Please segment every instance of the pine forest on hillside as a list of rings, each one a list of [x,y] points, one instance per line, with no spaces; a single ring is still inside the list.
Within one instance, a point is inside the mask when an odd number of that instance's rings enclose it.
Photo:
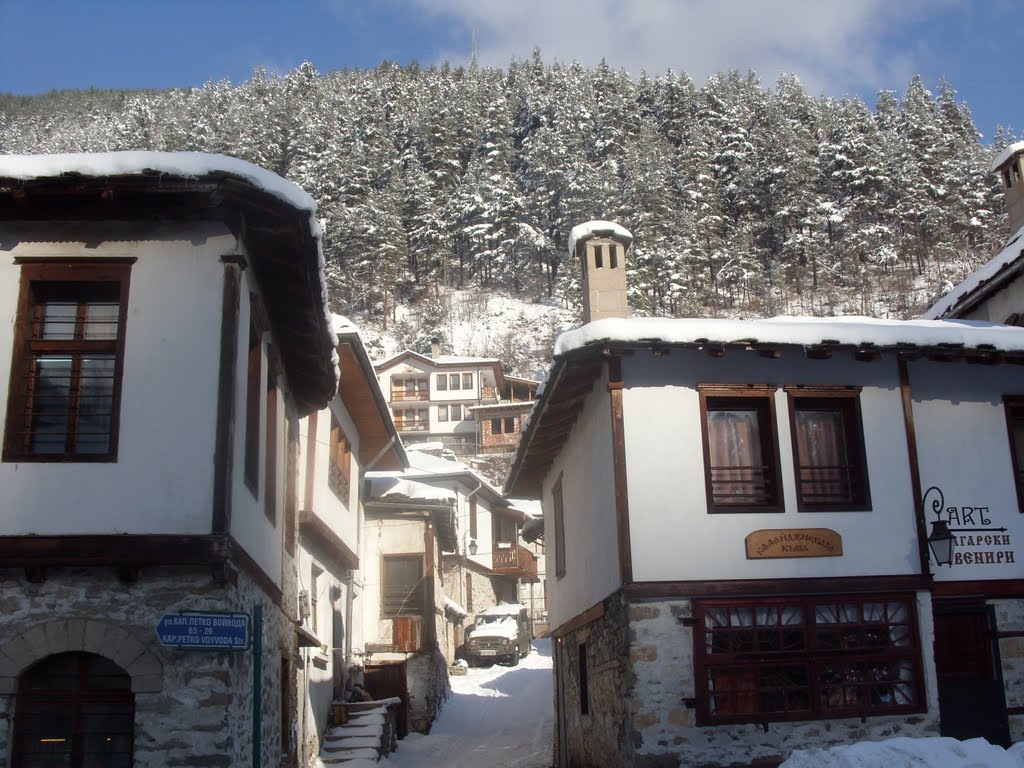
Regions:
[[[454,289],[501,293],[579,310],[579,268],[568,262],[567,237],[573,225],[596,218],[617,220],[635,234],[629,275],[632,304],[641,315],[758,317],[781,314],[913,316],[1007,240],[998,181],[989,169],[993,147],[981,143],[967,106],[945,82],[933,96],[916,76],[901,97],[884,90],[873,107],[855,99],[810,96],[793,76],[766,87],[753,73],[719,72],[699,88],[685,73],[632,77],[607,65],[545,64],[538,53],[501,69],[381,65],[374,69],[319,73],[308,63],[281,77],[258,71],[243,84],[211,83],[202,88],[144,92],[70,91],[35,97],[0,96],[0,153],[29,153],[136,149],[209,151],[237,156],[280,173],[304,187],[319,202],[333,308],[386,327],[399,306],[418,306],[421,343],[444,295]],[[1015,138],[1000,130],[993,145],[997,150]]]

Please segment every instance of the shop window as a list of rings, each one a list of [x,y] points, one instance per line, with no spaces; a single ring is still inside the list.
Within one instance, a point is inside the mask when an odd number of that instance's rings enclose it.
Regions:
[[[1004,404],[1008,428],[1011,457],[1018,500],[1019,511],[1024,513],[1024,397],[1006,397]]]
[[[773,389],[744,388],[740,390],[701,389],[702,423],[708,507],[710,512],[740,512],[781,511],[782,504],[777,433],[775,427]]]
[[[125,328],[131,260],[112,262],[21,263],[21,288],[16,320],[14,347],[3,456],[3,461],[116,461]]]
[[[700,601],[694,606],[699,629],[695,644],[695,664],[698,683],[698,724],[867,716],[921,711],[923,707],[921,666],[913,595],[859,597],[839,597],[754,601]]]
[[[26,671],[19,682],[13,744],[12,768],[31,768],[35,766],[130,768],[133,764],[134,703],[129,674],[111,661],[96,654],[73,652],[50,656]]]
[[[847,390],[817,392],[789,389],[789,397],[798,504],[801,511],[870,509],[870,501],[862,425],[858,392]]]

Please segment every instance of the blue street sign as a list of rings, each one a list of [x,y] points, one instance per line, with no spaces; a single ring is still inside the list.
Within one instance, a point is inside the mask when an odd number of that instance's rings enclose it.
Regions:
[[[161,644],[169,647],[204,650],[246,650],[249,645],[249,615],[242,613],[223,614],[196,612],[164,614],[155,629]]]

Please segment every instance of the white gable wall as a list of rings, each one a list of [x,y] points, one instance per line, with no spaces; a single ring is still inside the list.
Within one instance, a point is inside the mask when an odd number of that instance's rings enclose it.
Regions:
[[[625,443],[633,570],[635,581],[669,581],[917,574],[919,567],[909,469],[897,369],[892,359],[863,364],[840,354],[830,360],[810,360],[788,351],[778,361],[758,357],[756,353],[729,352],[719,360],[700,352],[677,350],[657,359],[644,351],[623,359]],[[778,384],[775,401],[785,512],[708,514],[698,384]],[[859,385],[872,508],[871,512],[798,512],[787,394],[783,385]],[[744,544],[746,536],[757,529],[829,528],[842,535],[843,557],[747,560]],[[613,560],[603,566],[610,571],[616,567]]]
[[[543,504],[545,512],[545,541],[551,542],[548,584],[551,627],[555,628],[602,600],[621,585],[618,567],[618,548],[616,527],[614,474],[611,435],[611,406],[606,380],[603,376],[594,386],[564,446],[543,482]],[[560,578],[555,576],[554,543],[556,539],[551,490],[560,477],[562,481],[566,574]]]
[[[210,534],[212,522],[213,472],[223,275],[222,254],[236,252],[236,240],[222,228],[213,235],[190,242],[187,230],[172,240],[104,242],[93,248],[81,243],[21,243],[9,251],[0,251],[0,403],[6,416],[20,271],[13,257],[94,258],[135,257],[130,280],[117,462],[107,463],[0,463],[0,485],[3,489],[5,513],[0,521],[1,535],[119,533],[144,534]]]

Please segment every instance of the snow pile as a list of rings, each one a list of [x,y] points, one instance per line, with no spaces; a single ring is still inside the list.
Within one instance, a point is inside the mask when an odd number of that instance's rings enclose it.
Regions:
[[[503,603],[484,610],[477,614],[479,616],[518,616],[521,611],[525,610],[525,606],[519,603]]]
[[[512,616],[490,616],[478,614],[473,633],[473,639],[487,637],[515,640],[520,635],[517,621]]]
[[[931,768],[1024,768],[1024,743],[1015,744],[1007,751],[980,738],[963,741],[945,737],[920,739],[896,738],[880,742],[864,742],[827,749],[796,750],[779,768],[920,768],[924,766]]]
[[[994,157],[991,166],[993,171],[997,170],[1003,165],[1011,159],[1011,157],[1019,152],[1024,152],[1024,141],[1011,144],[1006,147]]]
[[[446,612],[451,614],[460,619],[465,619],[468,615],[468,611],[458,603],[447,596],[445,596],[443,602]]]
[[[597,235],[612,235],[631,242],[633,238],[632,233],[624,227],[614,222],[600,220],[596,220],[577,225],[571,230],[568,243],[569,254],[575,255],[576,243],[580,240]]]

